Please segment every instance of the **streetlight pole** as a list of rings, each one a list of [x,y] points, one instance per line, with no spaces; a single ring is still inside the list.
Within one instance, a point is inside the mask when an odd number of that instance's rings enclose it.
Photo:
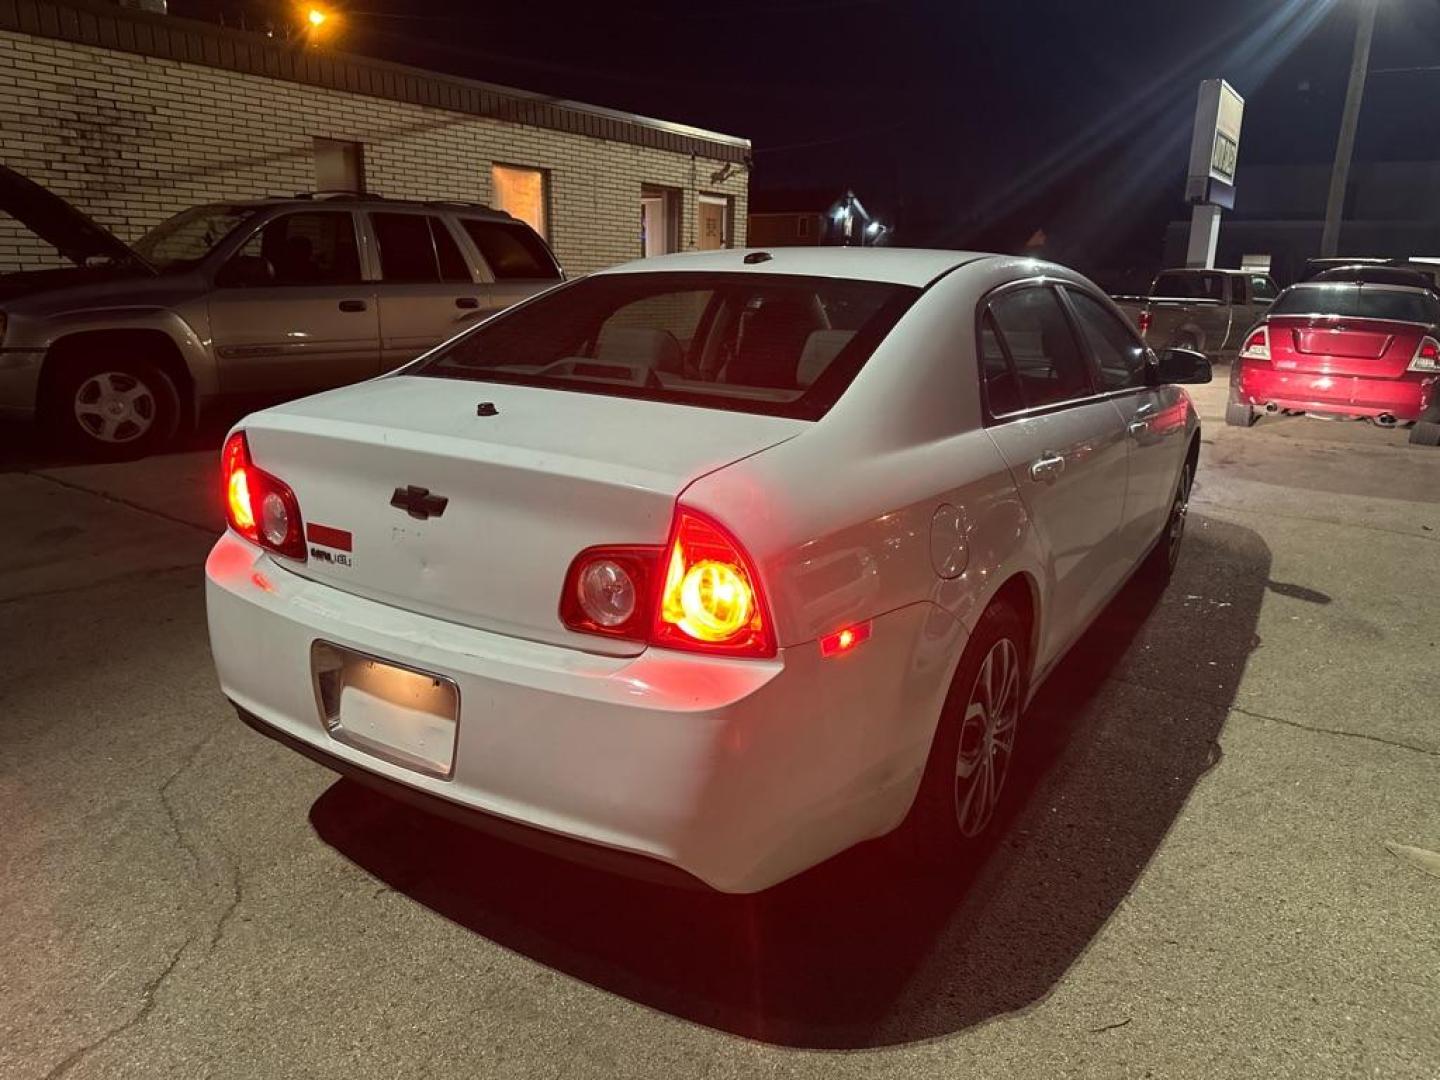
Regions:
[[[1349,81],[1332,171],[1321,243],[1321,257],[1333,257],[1337,254],[1340,228],[1357,125],[1367,71],[1378,0],[1359,0],[1358,22]]]

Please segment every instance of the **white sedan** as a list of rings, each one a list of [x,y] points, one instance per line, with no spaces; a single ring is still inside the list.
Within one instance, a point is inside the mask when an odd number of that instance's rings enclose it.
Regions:
[[[1195,411],[1178,383],[1210,380],[1205,358],[1175,349],[1157,359],[1091,282],[1060,266],[1005,256],[886,248],[703,252],[635,262],[561,286],[485,322],[391,375],[250,415],[230,434],[222,454],[228,527],[206,563],[209,629],[221,686],[247,724],[324,763],[431,809],[568,854],[690,876],[720,891],[756,892],[860,842],[904,827],[927,860],[958,862],[991,821],[1004,786],[1025,704],[1064,653],[1137,568],[1164,578],[1176,560],[1200,439]]]

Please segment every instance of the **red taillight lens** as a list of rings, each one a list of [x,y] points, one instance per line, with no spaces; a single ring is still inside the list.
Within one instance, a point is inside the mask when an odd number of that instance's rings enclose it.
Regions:
[[[775,645],[755,570],[738,543],[719,524],[691,510],[680,507],[666,552],[652,640],[657,644],[693,650],[751,656],[774,656]]]
[[[295,495],[287,484],[255,466],[250,457],[247,441],[243,432],[237,432],[228,437],[222,452],[222,480],[227,523],[241,536],[276,553],[303,561],[306,557],[303,522]]]
[[[666,547],[614,546],[586,549],[572,562],[562,591],[560,614],[565,625],[577,631],[643,640],[658,646],[732,656],[767,657],[775,655],[776,645],[756,571],[747,554],[722,526],[697,512],[680,507]]]
[[[580,553],[571,564],[561,598],[560,612],[563,623],[573,630],[619,637],[647,639],[651,621],[652,580],[661,549],[651,546],[614,546],[592,548]]]
[[[1143,335],[1148,332],[1152,321],[1152,313],[1147,309],[1140,311],[1137,317],[1137,325],[1140,332]]]
[[[1247,359],[1270,360],[1270,348],[1268,332],[1268,328],[1263,326],[1254,330],[1247,338],[1240,352],[1240,358]]]
[[[1427,336],[1421,340],[1407,370],[1427,373],[1440,372],[1440,343],[1433,338]]]

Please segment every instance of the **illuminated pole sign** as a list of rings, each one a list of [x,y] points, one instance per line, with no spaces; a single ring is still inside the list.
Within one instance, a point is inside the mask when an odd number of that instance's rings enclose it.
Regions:
[[[1192,218],[1186,264],[1191,267],[1213,267],[1218,241],[1221,208],[1230,209],[1234,206],[1236,170],[1244,104],[1243,98],[1223,79],[1211,79],[1200,84],[1186,186],[1186,198],[1192,205]]]

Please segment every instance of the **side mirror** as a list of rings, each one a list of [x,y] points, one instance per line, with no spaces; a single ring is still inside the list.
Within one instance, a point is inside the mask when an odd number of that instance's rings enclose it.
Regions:
[[[1176,384],[1203,384],[1211,382],[1213,375],[1211,361],[1203,354],[1194,350],[1172,347],[1163,351],[1151,369],[1153,374],[1151,382],[1155,385]]]
[[[269,260],[261,256],[240,254],[235,256],[224,265],[217,276],[217,285],[224,287],[252,287],[272,284],[275,276],[273,267]]]

